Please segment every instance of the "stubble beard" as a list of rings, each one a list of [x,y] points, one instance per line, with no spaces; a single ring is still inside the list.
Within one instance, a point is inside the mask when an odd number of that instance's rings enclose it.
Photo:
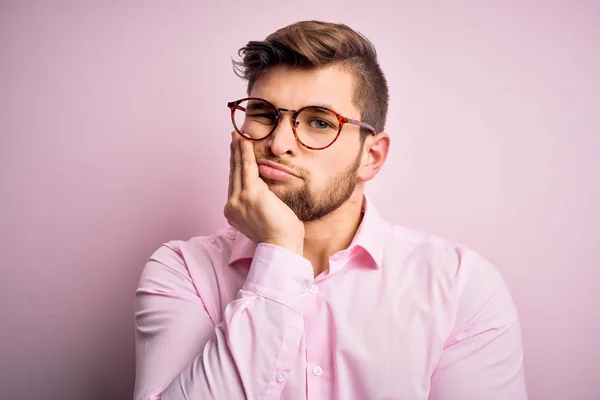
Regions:
[[[359,155],[349,167],[334,177],[328,185],[326,189],[315,192],[311,190],[311,183],[309,177],[303,177],[303,181],[301,187],[295,188],[285,188],[286,182],[279,181],[260,177],[266,182],[269,187],[297,216],[300,221],[305,222],[309,222],[318,220],[326,216],[339,208],[350,198],[354,191],[358,182],[357,174],[361,160]]]

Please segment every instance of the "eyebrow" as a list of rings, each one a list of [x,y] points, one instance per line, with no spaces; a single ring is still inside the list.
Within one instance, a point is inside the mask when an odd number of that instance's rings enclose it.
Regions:
[[[317,104],[312,104],[304,105],[298,109],[305,107],[311,106],[314,107],[325,108],[331,110],[335,110],[333,111],[337,110],[332,106],[328,104],[319,103]]]
[[[255,101],[250,101],[246,108],[248,110],[258,110],[267,109],[267,107],[265,107],[264,103],[259,102]]]
[[[337,112],[336,108],[329,104],[325,103],[318,103],[314,104],[304,104],[297,108],[296,110],[298,110],[305,107],[313,107],[324,108]],[[288,109],[285,107],[280,107],[274,102],[265,98],[263,98],[259,97],[259,98],[267,101],[272,104],[277,108],[281,108]],[[255,107],[258,108],[260,107]]]

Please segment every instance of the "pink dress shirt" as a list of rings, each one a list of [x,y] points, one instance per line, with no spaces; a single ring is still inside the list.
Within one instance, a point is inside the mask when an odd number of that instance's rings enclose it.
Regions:
[[[381,217],[365,196],[363,221],[349,248],[330,257],[330,268],[315,278],[311,264],[308,260],[283,248],[262,243],[257,246],[231,227],[214,235],[166,243],[151,256],[142,274],[136,294],[136,400],[265,399],[338,399],[523,400],[527,398],[523,367],[523,352],[518,314],[505,283],[495,268],[477,253],[458,244],[392,224]]]

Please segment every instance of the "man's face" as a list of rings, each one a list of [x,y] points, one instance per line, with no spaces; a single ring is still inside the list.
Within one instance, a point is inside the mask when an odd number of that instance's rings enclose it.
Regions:
[[[340,135],[333,145],[323,150],[311,150],[300,145],[294,137],[290,121],[293,113],[283,112],[280,122],[273,134],[264,140],[254,142],[254,146],[257,162],[268,160],[284,166],[298,176],[291,179],[279,180],[262,177],[272,191],[294,211],[300,220],[305,222],[317,220],[337,209],[352,195],[358,182],[357,173],[361,164],[362,154],[359,127],[348,124],[344,126]],[[257,80],[249,96],[266,99],[276,107],[297,110],[305,106],[318,105],[325,106],[348,118],[360,119],[360,113],[351,102],[354,86],[352,75],[336,67],[310,71],[278,66],[271,69]]]

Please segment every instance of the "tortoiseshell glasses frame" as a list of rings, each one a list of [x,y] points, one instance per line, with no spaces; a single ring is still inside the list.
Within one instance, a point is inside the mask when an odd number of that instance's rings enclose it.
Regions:
[[[255,97],[247,97],[232,102],[228,102],[227,106],[231,111],[231,117],[233,125],[236,131],[243,137],[250,140],[257,141],[263,140],[269,137],[276,129],[281,119],[281,112],[292,112],[291,124],[295,139],[303,147],[313,150],[322,150],[331,146],[338,138],[345,124],[349,124],[356,125],[369,131],[370,134],[375,135],[376,133],[375,129],[370,125],[361,121],[345,117],[335,111],[325,107],[317,106],[309,106],[303,107],[297,110],[291,110],[283,108],[278,108],[268,101],[264,99]],[[321,147],[315,147],[307,145],[301,141],[296,131],[298,125],[297,118],[300,113],[307,109],[316,109],[329,112],[336,117],[339,123],[339,127],[334,139],[328,145]],[[251,138],[241,132],[236,124],[234,115],[236,110],[246,112],[246,108],[239,106],[242,102],[252,100],[265,102],[276,112],[275,121],[269,133],[260,138]]]

